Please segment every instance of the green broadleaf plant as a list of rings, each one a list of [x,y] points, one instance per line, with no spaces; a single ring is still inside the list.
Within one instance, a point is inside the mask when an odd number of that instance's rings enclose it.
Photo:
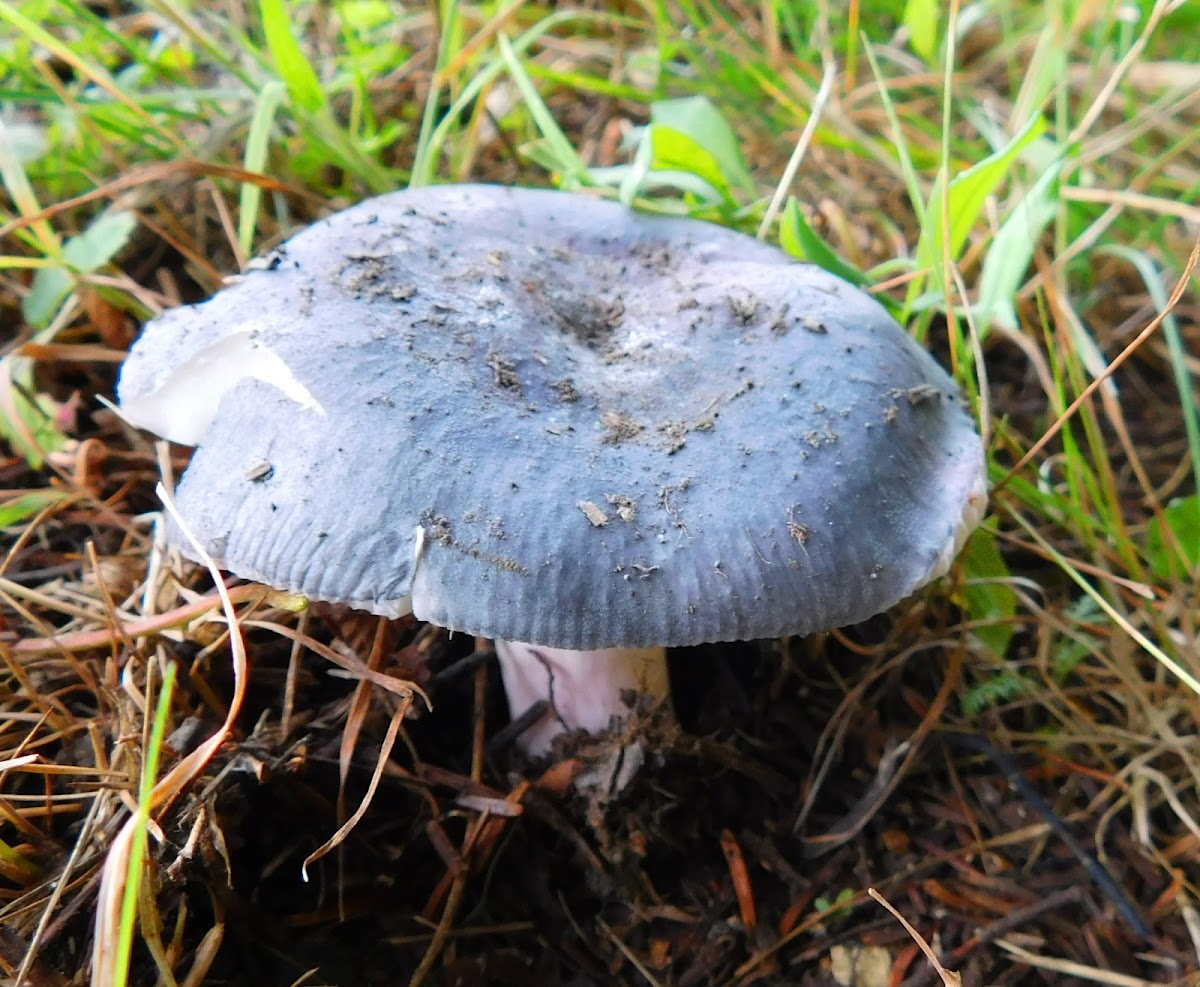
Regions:
[[[1017,595],[1007,582],[1012,575],[996,544],[994,521],[986,523],[975,531],[969,541],[964,554],[965,580],[963,595],[968,618],[979,624],[974,631],[975,635],[998,659],[1006,657],[1013,635],[1013,621],[1017,608]]]
[[[738,196],[753,196],[755,188],[735,133],[717,109],[703,95],[681,99],[665,100],[652,104],[649,124],[638,131],[636,150],[633,163],[588,169],[588,179],[596,185],[618,188],[620,201],[630,204],[643,191],[673,189],[730,211],[738,206]]]
[[[102,213],[82,232],[65,243],[62,250],[62,266],[42,268],[37,271],[30,291],[23,301],[23,313],[28,323],[38,329],[47,327],[57,312],[59,306],[74,285],[74,274],[91,274],[109,262],[126,245],[136,225],[136,217],[130,212],[118,210]]]
[[[925,272],[935,286],[942,287],[945,243],[951,260],[957,260],[987,201],[1005,178],[1021,151],[1045,131],[1046,125],[1042,117],[1034,117],[1008,144],[952,178],[947,189],[945,171],[938,175],[927,202],[916,254],[916,270]],[[907,304],[911,311],[923,292],[926,277],[917,277],[910,282]]]
[[[859,287],[866,287],[870,279],[861,271],[840,257],[816,232],[807,221],[795,198],[789,197],[781,218],[780,229],[780,244],[786,252],[799,259],[806,260]]]
[[[1149,527],[1146,544],[1146,552],[1152,569],[1159,578],[1168,581],[1173,581],[1194,571],[1200,564],[1200,495],[1192,495],[1173,502],[1163,510],[1161,517],[1155,518]]]

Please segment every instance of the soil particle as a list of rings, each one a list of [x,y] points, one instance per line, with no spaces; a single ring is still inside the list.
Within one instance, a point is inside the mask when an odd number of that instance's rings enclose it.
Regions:
[[[615,508],[619,517],[624,521],[628,523],[632,523],[636,520],[637,512],[636,500],[624,494],[609,494],[605,497],[609,504]]]
[[[565,403],[572,403],[577,402],[580,398],[580,394],[573,380],[569,378],[565,378],[554,383],[553,387],[559,400]]]
[[[505,556],[501,556],[485,552],[476,547],[466,549],[465,554],[469,557],[475,559],[500,570],[525,576],[529,575],[529,570],[517,560]]]
[[[594,502],[587,500],[582,500],[577,503],[577,506],[591,524],[595,527],[604,527],[609,521],[608,515]]]
[[[810,430],[804,434],[805,441],[813,448],[820,448],[823,446],[835,443],[838,438],[836,431],[827,424],[823,430]]]
[[[755,318],[760,306],[759,299],[750,294],[734,295],[726,296],[726,304],[730,312],[738,322],[744,325],[750,324]]]
[[[602,414],[599,422],[606,432],[601,441],[605,444],[618,444],[623,441],[634,438],[644,430],[643,426],[627,416],[621,413],[610,411]]]
[[[425,532],[425,537],[436,542],[441,545],[448,546],[452,544],[451,523],[446,515],[428,515],[423,521],[423,528]]]
[[[691,487],[691,477],[686,477],[677,483],[660,487],[657,492],[657,506],[667,514],[676,528],[687,534],[687,528],[683,520],[682,514],[672,499],[675,494],[685,492]]]
[[[806,545],[810,532],[809,527],[796,520],[793,512],[789,510],[789,513],[786,527],[789,533],[802,548]]]
[[[251,259],[246,265],[246,271],[265,270],[276,270],[282,263],[286,257],[286,249],[282,247],[271,250],[262,256]]]
[[[667,451],[669,455],[677,452],[685,446],[688,430],[685,424],[677,422],[663,424],[660,429],[667,439]]]
[[[245,478],[253,483],[260,483],[271,478],[271,474],[275,472],[275,467],[270,463],[264,459],[253,461],[246,469]]]
[[[513,363],[495,351],[491,351],[487,356],[487,364],[492,369],[495,384],[499,387],[517,394],[522,394],[522,385]]]
[[[928,384],[921,384],[911,388],[892,390],[892,397],[897,399],[904,398],[914,407],[936,399],[942,394],[936,387]]]
[[[805,315],[798,320],[803,329],[811,333],[824,335],[828,333],[828,327],[824,322],[810,315]]]
[[[789,303],[784,303],[776,311],[771,319],[770,328],[773,333],[777,335],[784,335],[790,329],[788,318]]]
[[[250,465],[246,470],[244,476],[249,482],[256,483],[264,482],[270,478],[274,471],[273,465],[265,460],[258,460]]]
[[[533,299],[543,302],[563,333],[572,337],[590,349],[601,350],[606,348],[611,337],[620,328],[625,312],[625,302],[619,297],[598,296],[581,286],[570,284],[553,284],[540,279],[523,281],[523,287]]]
[[[660,243],[639,243],[632,248],[632,252],[636,256],[647,271],[659,274],[665,273],[673,267],[674,259],[670,247]]]
[[[347,267],[357,265],[346,282],[346,290],[356,297],[364,295],[375,297],[386,289],[379,284],[387,275],[387,266],[382,255],[363,253],[349,254]]]

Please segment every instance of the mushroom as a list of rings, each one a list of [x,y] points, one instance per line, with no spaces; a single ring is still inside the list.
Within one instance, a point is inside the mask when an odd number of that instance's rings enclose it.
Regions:
[[[668,699],[665,647],[804,634],[862,621],[944,572],[985,509],[986,490],[982,444],[952,380],[870,296],[834,276],[743,235],[700,221],[644,215],[600,199],[557,192],[464,185],[394,192],[336,213],[294,236],[204,303],[170,310],[149,323],[123,368],[118,395],[127,420],[177,442],[198,446],[176,494],[178,507],[213,559],[239,576],[390,617],[410,612],[441,626],[495,640],[512,715],[546,699],[548,711],[522,738],[526,750],[539,755],[565,730],[600,732],[630,714],[631,693]]]

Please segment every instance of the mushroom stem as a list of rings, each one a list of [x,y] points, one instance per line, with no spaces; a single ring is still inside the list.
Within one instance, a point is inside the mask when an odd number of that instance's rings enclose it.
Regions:
[[[527,753],[536,756],[548,753],[555,736],[580,729],[596,735],[606,732],[613,725],[613,718],[626,719],[633,715],[629,701],[632,695],[650,695],[663,702],[670,702],[665,648],[615,648],[586,651],[565,650],[511,641],[494,642],[512,718],[517,718],[539,700],[549,701],[547,712],[519,737],[519,746]]]

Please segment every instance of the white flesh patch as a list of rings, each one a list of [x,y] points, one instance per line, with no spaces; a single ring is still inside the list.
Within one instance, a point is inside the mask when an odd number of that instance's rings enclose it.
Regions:
[[[565,650],[507,641],[496,641],[495,646],[512,717],[517,718],[538,700],[547,699],[551,704],[545,715],[521,735],[517,744],[528,753],[536,757],[548,752],[555,737],[567,731],[581,730],[600,735],[609,729],[613,717],[624,719],[631,716],[631,710],[622,698],[622,692],[653,696],[661,700],[670,698],[665,649],[656,647],[637,649],[614,648],[588,651]]]
[[[222,397],[244,378],[255,378],[275,387],[303,408],[325,415],[325,411],[304,384],[299,381],[281,357],[246,333],[235,333],[204,349],[174,369],[148,394],[121,403],[121,413],[131,424],[148,430],[179,444],[198,445],[214,420]]]

